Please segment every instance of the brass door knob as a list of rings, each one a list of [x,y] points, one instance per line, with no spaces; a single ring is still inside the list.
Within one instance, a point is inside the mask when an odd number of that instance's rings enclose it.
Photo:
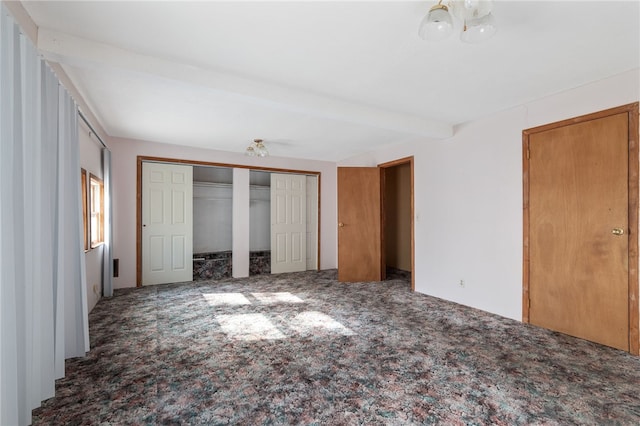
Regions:
[[[619,236],[624,234],[624,229],[620,228],[616,228],[612,229],[612,234],[615,235]]]
[[[339,227],[344,227],[345,226],[344,223],[340,222],[338,224]]]

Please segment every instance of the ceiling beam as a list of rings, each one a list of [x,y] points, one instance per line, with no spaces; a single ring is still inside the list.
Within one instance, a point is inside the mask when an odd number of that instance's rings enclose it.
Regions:
[[[237,100],[302,114],[404,133],[435,138],[446,138],[453,135],[453,128],[451,124],[413,115],[401,113],[297,89],[290,88],[215,70],[200,67],[152,56],[144,55],[112,45],[96,42],[44,28],[39,28],[37,47],[47,60],[73,66],[88,68],[113,68],[131,72],[142,73],[169,79],[218,91]]]
[[[88,105],[83,97],[61,67],[56,64],[51,64],[54,71],[59,79],[70,93],[78,105],[79,109],[85,114],[101,138],[108,141],[109,137],[105,131],[101,123]],[[6,1],[4,4],[20,27],[23,34],[30,40],[33,45],[37,45],[38,32],[38,28],[20,1]]]

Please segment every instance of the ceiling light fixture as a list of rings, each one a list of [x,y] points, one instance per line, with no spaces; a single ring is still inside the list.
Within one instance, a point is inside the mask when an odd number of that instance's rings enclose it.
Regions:
[[[450,36],[453,31],[453,23],[452,14],[463,22],[463,26],[460,38],[463,42],[472,43],[479,43],[487,40],[495,34],[496,30],[495,20],[491,12],[493,4],[493,0],[449,0],[448,5],[443,5],[441,0],[439,0],[438,4],[431,7],[430,11],[423,19],[419,28],[419,36],[423,39],[430,41],[437,41],[442,40]]]
[[[246,149],[245,154],[249,156],[267,157],[270,154],[264,145],[262,139],[255,139]]]

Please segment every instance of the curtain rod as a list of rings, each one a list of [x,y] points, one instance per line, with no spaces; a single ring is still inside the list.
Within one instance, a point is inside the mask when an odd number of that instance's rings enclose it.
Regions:
[[[108,149],[107,145],[104,142],[99,135],[95,130],[88,120],[78,108],[78,113],[80,117],[94,134],[103,147]]]

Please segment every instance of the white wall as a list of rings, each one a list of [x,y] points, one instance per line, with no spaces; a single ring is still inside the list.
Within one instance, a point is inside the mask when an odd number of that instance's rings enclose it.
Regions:
[[[232,249],[232,234],[231,230],[232,224],[232,184],[221,184],[194,182],[193,195],[193,254],[227,251]]]
[[[316,176],[306,176],[306,252],[307,262],[306,266],[307,270],[313,270],[318,269],[317,262],[317,245],[318,229],[317,225],[318,205],[318,185]]]
[[[244,155],[244,146],[240,145],[237,153],[185,147],[174,145],[119,138],[110,138],[109,147],[112,152],[114,231],[114,258],[120,258],[120,276],[114,279],[114,288],[136,287],[136,177],[137,155],[219,163],[278,168],[293,170],[321,172],[321,254],[321,269],[337,268],[336,167],[335,163],[320,161],[273,157],[261,158],[248,157]]]
[[[232,226],[234,217],[232,213],[232,203],[233,183],[217,183],[206,181],[194,182],[193,214],[194,238],[194,254],[227,251],[232,251]],[[249,191],[249,216],[250,232],[249,247],[250,251],[257,251],[270,250],[270,186],[251,185]],[[250,176],[257,172],[251,171]]]
[[[250,251],[262,251],[271,249],[271,223],[270,216],[271,212],[270,208],[271,204],[270,187],[266,186],[251,186],[250,191]]]
[[[90,173],[102,179],[103,177],[101,157],[101,146],[95,137],[89,135],[89,129],[83,121],[79,118],[79,136],[80,164],[87,172],[87,180]],[[100,298],[102,287],[102,267],[103,247],[99,246],[86,252],[85,251],[87,295],[87,301],[88,311],[90,312],[96,304]]]
[[[250,224],[249,220],[250,196],[250,170],[242,168],[233,168],[233,212],[232,237],[233,241],[232,246],[232,277],[236,278],[249,277],[250,240]]]
[[[617,76],[519,106],[458,127],[453,137],[442,141],[416,140],[342,161],[338,166],[372,166],[409,155],[414,155],[415,239],[415,279],[417,291],[519,320],[522,315],[522,130],[541,125],[638,101],[640,97],[640,70],[636,69]],[[465,287],[458,285],[464,279]]]

